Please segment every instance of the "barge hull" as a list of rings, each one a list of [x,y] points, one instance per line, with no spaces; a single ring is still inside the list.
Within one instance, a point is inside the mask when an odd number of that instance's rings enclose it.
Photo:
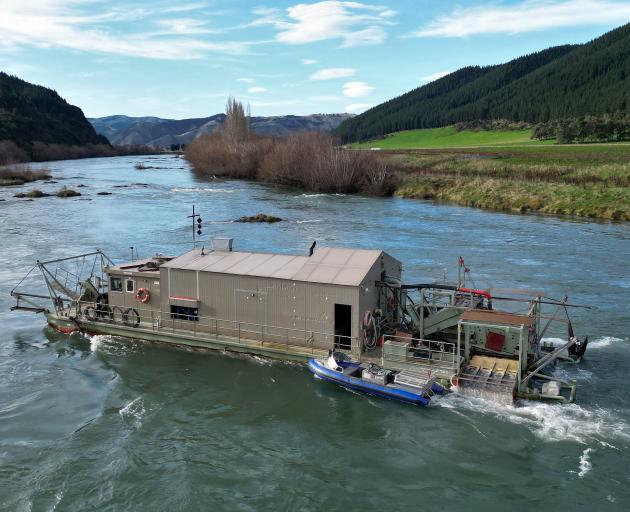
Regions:
[[[131,327],[103,322],[95,322],[79,321],[64,317],[60,317],[53,313],[46,315],[49,326],[60,332],[67,334],[74,332],[79,332],[91,335],[107,335],[166,344],[178,347],[223,351],[228,351],[307,363],[311,358],[325,356],[327,352],[319,348],[239,338],[240,339],[222,335],[210,335],[206,333],[186,334],[175,332],[156,331],[150,328],[138,327]]]

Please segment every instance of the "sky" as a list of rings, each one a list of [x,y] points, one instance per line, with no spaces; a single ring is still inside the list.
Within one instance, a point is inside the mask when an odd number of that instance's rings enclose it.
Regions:
[[[56,90],[65,100],[82,108],[88,118],[119,114],[171,118],[206,117],[223,111],[230,95],[250,105],[253,116],[349,112],[358,113],[464,66],[496,64],[555,45],[586,42],[630,20],[630,0],[497,0],[492,2],[436,0],[319,1],[241,0],[0,0],[0,70]]]

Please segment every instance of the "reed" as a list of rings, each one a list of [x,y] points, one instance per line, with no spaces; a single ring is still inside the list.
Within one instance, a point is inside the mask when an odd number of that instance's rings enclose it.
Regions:
[[[11,168],[0,168],[0,186],[22,185],[26,183],[30,183],[36,181],[50,179],[51,177],[50,171],[46,169],[33,170],[28,167],[13,167]]]

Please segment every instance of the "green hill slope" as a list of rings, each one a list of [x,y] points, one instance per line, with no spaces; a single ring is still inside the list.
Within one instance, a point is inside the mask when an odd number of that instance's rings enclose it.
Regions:
[[[529,145],[551,144],[553,140],[543,142],[531,139],[532,129],[506,130],[458,130],[453,126],[448,127],[402,131],[387,136],[381,139],[354,144],[353,147],[364,149],[370,148],[391,149],[440,148],[475,147],[492,146]]]
[[[507,119],[515,121],[539,122],[560,118],[625,111],[630,105],[630,90],[627,86],[627,79],[630,75],[630,23],[585,44],[554,47],[495,66],[463,68],[440,79],[375,107],[341,124],[337,131],[344,142],[360,141],[404,130],[440,127],[462,122],[480,119]]]
[[[81,146],[88,144],[108,144],[107,138],[97,134],[85,117],[81,109],[68,103],[53,90],[26,82],[13,76],[0,72],[0,141],[7,140],[15,142],[17,145],[30,152],[34,142],[53,144]]]

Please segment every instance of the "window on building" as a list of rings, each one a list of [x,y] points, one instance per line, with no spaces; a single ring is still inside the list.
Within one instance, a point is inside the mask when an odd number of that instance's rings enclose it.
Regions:
[[[194,321],[199,321],[199,317],[198,308],[182,306],[172,305],[170,306],[171,312],[171,318],[174,319]]]
[[[118,292],[122,292],[122,279],[118,277],[111,277],[110,280],[110,291]]]
[[[126,280],[126,291],[132,293],[135,291],[135,284],[134,280],[130,279]]]

